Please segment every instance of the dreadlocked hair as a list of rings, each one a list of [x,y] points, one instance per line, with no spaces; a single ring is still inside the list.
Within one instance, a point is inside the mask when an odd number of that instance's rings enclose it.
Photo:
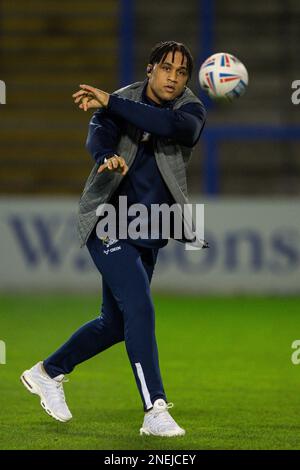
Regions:
[[[182,53],[182,60],[181,65],[183,62],[185,56],[187,60],[187,67],[189,78],[191,78],[193,70],[193,58],[190,51],[187,46],[181,43],[174,41],[164,41],[166,42],[161,42],[155,45],[151,51],[149,61],[148,63],[152,64],[159,63],[165,60],[169,52],[172,52],[172,63],[174,60],[175,52],[177,51]]]

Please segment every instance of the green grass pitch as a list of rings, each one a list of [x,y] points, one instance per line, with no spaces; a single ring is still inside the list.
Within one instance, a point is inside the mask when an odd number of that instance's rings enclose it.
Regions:
[[[75,329],[98,315],[100,298],[93,296],[21,296],[1,296],[0,337],[6,344],[7,363],[0,366],[0,449],[178,449],[300,449],[300,365],[292,365],[291,358],[293,341],[300,338],[300,298],[230,298],[154,296],[156,311],[156,327],[161,369],[168,400],[175,403],[172,414],[179,424],[186,429],[186,436],[174,438],[139,437],[143,415],[141,403],[127,356],[124,343],[115,346],[77,367],[71,375],[65,389],[73,420],[67,424],[53,421],[41,408],[37,397],[28,393],[18,380],[21,372],[49,354],[71,335]]]

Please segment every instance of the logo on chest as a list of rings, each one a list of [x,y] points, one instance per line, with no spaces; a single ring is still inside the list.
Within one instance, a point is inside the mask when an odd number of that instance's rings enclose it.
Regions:
[[[147,132],[144,132],[141,138],[141,142],[146,142],[150,140],[151,136],[151,134]]]

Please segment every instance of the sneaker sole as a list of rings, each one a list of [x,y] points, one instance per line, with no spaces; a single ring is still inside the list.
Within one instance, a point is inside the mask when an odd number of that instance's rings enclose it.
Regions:
[[[65,420],[59,417],[48,408],[46,404],[46,401],[39,387],[29,376],[30,371],[26,371],[21,375],[20,380],[21,382],[27,390],[31,393],[40,397],[40,404],[47,414],[56,420],[62,422],[66,422],[70,420],[72,418],[68,419],[65,419]]]
[[[140,433],[141,437],[143,435],[159,437],[178,437],[183,436],[185,435],[185,431],[181,433],[177,433],[173,434],[172,433],[168,434],[154,434],[147,430],[143,428],[140,429]]]

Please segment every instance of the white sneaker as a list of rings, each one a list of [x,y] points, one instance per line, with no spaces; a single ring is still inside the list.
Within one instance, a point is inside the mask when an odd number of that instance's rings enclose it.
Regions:
[[[167,410],[173,407],[173,403],[167,403],[162,399],[157,399],[154,403],[152,409],[145,414],[143,425],[140,431],[140,435],[166,436],[165,437],[181,436],[185,434],[185,430],[179,427],[175,421],[171,416]]]
[[[63,382],[67,381],[62,374],[52,379],[47,375],[42,366],[42,362],[39,362],[29,370],[24,371],[20,378],[22,383],[26,387],[28,391],[39,396],[41,405],[48,414],[55,419],[62,422],[66,422],[72,418],[72,415],[66,403],[63,387]]]

